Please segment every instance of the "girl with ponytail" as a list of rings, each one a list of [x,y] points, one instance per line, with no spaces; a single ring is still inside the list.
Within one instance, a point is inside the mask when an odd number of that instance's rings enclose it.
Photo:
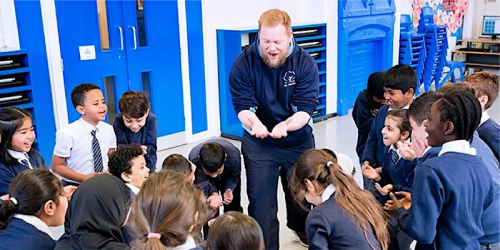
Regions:
[[[316,206],[307,217],[306,228],[310,249],[331,249],[336,248],[351,249],[384,250],[388,248],[389,240],[389,233],[387,229],[387,216],[377,201],[370,192],[362,190],[351,176],[342,170],[334,156],[324,150],[310,149],[301,156],[291,172],[289,185],[295,200],[300,205],[304,199]]]
[[[54,249],[56,242],[52,233],[49,229],[49,225],[53,227],[62,225],[64,222],[64,218],[68,205],[68,201],[65,195],[63,187],[59,179],[49,171],[44,169],[30,169],[20,173],[13,179],[8,191],[9,198],[0,202],[0,250],[9,249]]]
[[[163,171],[153,174],[145,181],[140,191],[135,200],[127,227],[132,231],[132,249],[149,250],[201,249],[197,247],[193,237],[199,234],[206,221],[207,215],[206,199],[202,192],[192,185],[191,181],[185,174],[168,171]]]

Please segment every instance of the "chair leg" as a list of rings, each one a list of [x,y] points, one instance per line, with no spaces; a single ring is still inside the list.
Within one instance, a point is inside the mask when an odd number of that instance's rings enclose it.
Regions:
[[[459,69],[461,80],[462,82],[466,81],[464,79],[464,71],[463,67],[459,67]]]

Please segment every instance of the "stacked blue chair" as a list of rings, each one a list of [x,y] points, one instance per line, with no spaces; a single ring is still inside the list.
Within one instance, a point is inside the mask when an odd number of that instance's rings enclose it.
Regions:
[[[424,34],[426,50],[427,54],[424,66],[423,80],[424,86],[424,90],[427,92],[434,81],[435,89],[439,89],[451,76],[452,81],[455,82],[454,71],[455,69],[459,69],[461,76],[461,80],[464,81],[463,72],[463,67],[465,67],[465,63],[456,61],[447,61],[446,57],[448,48],[447,29],[445,25],[435,25],[433,20],[434,14],[431,7],[424,7],[422,10],[421,17],[419,23],[419,32]],[[446,76],[442,79],[443,70],[445,66],[451,69]]]
[[[447,33],[446,26],[440,25],[435,25],[433,20],[434,16],[432,8],[428,7],[423,7],[419,23],[419,32],[425,35],[425,43],[427,55],[425,62],[423,78],[424,88],[425,91],[429,91],[430,87],[434,81],[435,84],[435,88],[438,89],[446,59],[446,52],[448,47],[447,42]]]
[[[403,14],[405,15],[401,15],[400,30],[400,41],[399,60],[399,64],[406,64],[410,66],[415,70],[417,77],[417,81],[418,85],[416,91],[416,93],[418,96],[423,76],[426,54],[424,34],[419,34],[414,32],[410,15]]]

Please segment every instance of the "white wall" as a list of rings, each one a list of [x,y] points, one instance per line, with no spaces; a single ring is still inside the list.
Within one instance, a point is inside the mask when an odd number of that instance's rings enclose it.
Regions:
[[[464,38],[476,38],[481,36],[483,15],[487,15],[498,16],[500,15],[500,0],[493,1],[491,0],[472,0],[470,5],[473,5],[469,12],[470,20],[472,20],[472,25],[471,36],[467,37],[464,34]]]
[[[303,23],[327,23],[327,66],[328,70],[327,77],[327,113],[332,113],[336,112],[336,92],[337,78],[336,74],[337,27],[337,1],[325,0],[213,0],[203,0],[202,4],[203,16],[206,81],[209,130],[213,136],[220,134],[218,95],[217,45],[216,34],[216,29],[257,28],[257,23],[261,14],[268,9],[277,8],[287,11],[292,20],[292,25],[297,25]]]
[[[6,47],[16,49],[20,48],[19,44],[19,40],[17,26],[14,4],[14,0],[1,0],[0,3],[0,52]]]

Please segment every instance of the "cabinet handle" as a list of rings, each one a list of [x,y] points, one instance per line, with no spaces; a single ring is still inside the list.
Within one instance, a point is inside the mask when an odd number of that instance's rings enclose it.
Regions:
[[[127,26],[132,29],[132,33],[133,37],[134,48],[132,49],[136,50],[137,48],[137,35],[135,26]]]
[[[124,47],[123,34],[123,30],[121,26],[118,26],[118,28],[120,35],[120,50],[122,50],[123,52]]]

